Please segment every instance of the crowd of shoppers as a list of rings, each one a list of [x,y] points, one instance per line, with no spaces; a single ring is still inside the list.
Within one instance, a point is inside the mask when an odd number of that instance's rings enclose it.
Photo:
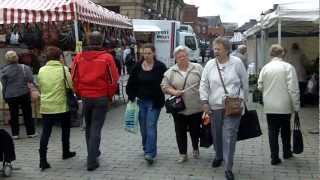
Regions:
[[[217,37],[213,43],[215,58],[208,61],[204,68],[199,64],[190,62],[188,57],[189,49],[183,46],[178,46],[174,51],[176,64],[168,69],[165,64],[157,60],[155,47],[151,44],[145,44],[143,48],[142,59],[128,68],[130,74],[126,88],[129,101],[137,102],[139,109],[139,120],[144,158],[150,165],[154,163],[157,155],[157,126],[160,112],[165,103],[165,94],[172,96],[182,97],[185,104],[185,109],[176,113],[172,113],[179,155],[177,162],[182,164],[188,160],[188,153],[187,132],[189,131],[193,150],[192,154],[193,158],[198,159],[200,154],[199,149],[200,126],[203,113],[209,115],[211,123],[211,129],[215,154],[212,163],[214,169],[224,164],[225,176],[227,180],[233,180],[234,176],[232,170],[236,148],[237,136],[241,115],[231,116],[225,114],[225,99],[230,96],[240,98],[243,102],[241,106],[244,111],[248,96],[248,77],[245,66],[241,59],[231,54],[231,45],[228,39]],[[57,121],[61,123],[62,131],[62,159],[67,159],[75,156],[76,152],[70,151],[70,110],[66,91],[66,87],[72,89],[78,97],[82,99],[84,106],[84,115],[86,124],[85,131],[87,150],[87,171],[93,171],[100,166],[98,158],[101,154],[100,147],[101,133],[112,96],[116,93],[119,74],[113,56],[102,49],[103,37],[100,32],[94,31],[89,36],[88,45],[83,52],[78,53],[73,60],[70,73],[63,63],[63,56],[60,49],[53,46],[47,47],[46,51],[47,63],[39,70],[38,83],[41,94],[40,100],[41,102],[40,111],[43,117],[43,127],[40,140],[40,168],[44,170],[51,167],[47,160],[47,148],[53,124]],[[272,165],[280,164],[278,138],[280,130],[283,144],[283,158],[287,159],[292,157],[290,141],[290,121],[291,113],[299,111],[300,106],[298,80],[294,67],[283,61],[284,51],[280,45],[272,45],[270,49],[270,62],[262,68],[258,82],[258,88],[263,92],[264,108],[267,117]],[[27,84],[33,82],[32,73],[28,67],[18,64],[18,57],[14,51],[8,51],[5,56],[7,63],[1,70],[1,79],[4,97],[9,106],[11,118],[12,137],[19,138],[18,107],[22,107],[28,137],[36,136],[34,121],[31,116],[31,103],[29,91]],[[123,56],[128,57],[132,53],[128,46]]]

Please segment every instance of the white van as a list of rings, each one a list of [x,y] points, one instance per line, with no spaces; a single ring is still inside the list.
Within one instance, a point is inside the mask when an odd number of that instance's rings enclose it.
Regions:
[[[136,39],[138,40],[148,35],[146,34],[151,32],[151,37],[156,49],[156,58],[165,63],[169,67],[176,63],[175,61],[173,52],[175,48],[180,45],[184,45],[190,49],[189,53],[189,57],[191,61],[197,62],[199,59],[199,54],[200,52],[197,39],[195,34],[193,31],[191,26],[183,25],[178,21],[168,20],[151,20],[137,19],[133,19],[133,28]]]

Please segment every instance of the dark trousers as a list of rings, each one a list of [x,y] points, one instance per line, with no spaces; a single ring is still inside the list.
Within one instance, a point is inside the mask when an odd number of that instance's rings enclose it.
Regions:
[[[275,159],[279,158],[279,145],[278,140],[279,132],[281,132],[281,136],[283,147],[283,154],[287,154],[286,155],[291,153],[291,145],[290,140],[291,136],[290,123],[291,114],[267,114],[266,113],[268,126],[269,140],[271,155],[271,159]]]
[[[179,153],[182,154],[187,154],[187,131],[189,130],[191,138],[192,144],[192,146],[194,150],[198,150],[199,146],[198,147],[199,141],[200,128],[202,113],[197,113],[195,114],[188,115],[178,114],[173,114],[174,122],[175,125],[176,139],[178,145]]]
[[[108,101],[109,100],[105,97],[100,97],[102,98],[97,98],[93,99],[83,98],[83,103],[84,113],[86,125],[86,140],[88,157],[87,158],[87,166],[90,167],[94,166],[98,163],[97,161],[97,157],[98,157],[100,153],[99,146],[100,148],[101,135],[101,131],[104,124],[105,119],[107,111]]]
[[[60,122],[62,130],[62,141],[63,153],[69,152],[70,141],[70,127],[71,123],[70,118],[70,112],[64,112],[66,113],[48,114],[42,114],[43,120],[43,127],[40,142],[40,154],[43,153],[43,155],[46,155],[47,149],[48,144],[50,136],[51,136],[52,128],[54,125],[56,121]]]
[[[7,102],[9,106],[10,116],[11,117],[10,122],[12,133],[13,136],[15,136],[19,135],[19,108],[21,107],[23,115],[24,122],[26,129],[27,135],[31,135],[35,133],[35,125],[33,117],[32,119],[32,114],[31,99],[29,94],[25,94],[25,95],[20,96],[6,99]]]
[[[304,94],[307,84],[307,82],[299,82],[299,86],[300,96],[300,105],[303,106],[304,106],[305,102]]]

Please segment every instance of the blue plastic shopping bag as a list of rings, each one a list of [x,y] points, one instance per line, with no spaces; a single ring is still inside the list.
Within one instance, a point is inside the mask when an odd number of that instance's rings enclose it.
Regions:
[[[137,133],[139,129],[138,119],[139,113],[139,107],[136,101],[132,102],[130,100],[127,104],[124,119],[124,127],[127,132],[133,133]]]

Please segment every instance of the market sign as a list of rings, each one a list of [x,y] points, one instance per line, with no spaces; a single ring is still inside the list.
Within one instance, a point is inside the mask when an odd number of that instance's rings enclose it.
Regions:
[[[169,41],[170,39],[169,30],[164,30],[162,31],[156,32],[155,37],[156,35],[156,40],[159,41]]]

